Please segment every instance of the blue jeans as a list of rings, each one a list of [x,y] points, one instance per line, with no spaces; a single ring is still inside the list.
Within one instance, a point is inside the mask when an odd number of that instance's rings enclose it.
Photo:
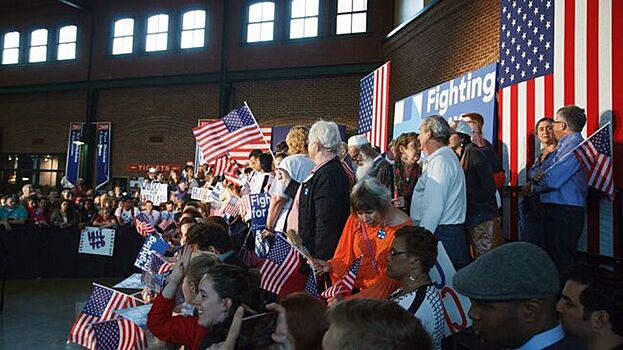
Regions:
[[[455,269],[458,270],[468,264],[471,259],[470,259],[466,237],[464,224],[456,224],[452,225],[439,225],[435,231],[435,235],[442,243]]]

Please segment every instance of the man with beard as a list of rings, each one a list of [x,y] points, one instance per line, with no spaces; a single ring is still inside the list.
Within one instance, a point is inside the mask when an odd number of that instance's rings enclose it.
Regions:
[[[350,156],[357,164],[356,175],[356,180],[358,181],[366,176],[375,177],[393,193],[393,184],[392,165],[381,154],[374,149],[364,135],[355,135],[348,139],[348,152]]]
[[[453,279],[453,286],[460,293],[470,298],[472,304],[468,313],[473,322],[474,331],[479,337],[484,349],[584,349],[579,342],[565,336],[562,326],[558,322],[556,310],[557,296],[559,292],[559,276],[555,265],[545,252],[537,246],[526,242],[513,242],[501,246],[486,253],[456,273]]]

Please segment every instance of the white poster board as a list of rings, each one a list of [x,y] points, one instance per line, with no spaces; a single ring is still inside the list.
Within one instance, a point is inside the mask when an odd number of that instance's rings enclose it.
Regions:
[[[79,253],[108,256],[112,256],[114,250],[115,230],[113,229],[88,226],[82,230],[79,245]]]
[[[168,185],[160,183],[153,183],[143,182],[142,186],[141,184],[140,201],[143,202],[150,200],[155,205],[153,206],[158,206],[162,203],[168,202]]]

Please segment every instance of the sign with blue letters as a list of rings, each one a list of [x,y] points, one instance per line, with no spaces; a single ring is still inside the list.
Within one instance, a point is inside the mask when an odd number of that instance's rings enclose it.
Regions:
[[[69,133],[67,149],[67,156],[65,174],[66,181],[73,187],[76,183],[79,176],[81,159],[82,145],[79,141],[82,141],[83,130],[84,128],[84,123],[71,123]]]
[[[496,138],[494,134],[495,124],[496,64],[494,63],[418,93],[396,102],[394,110],[394,127],[393,138],[397,138],[401,133],[412,132],[419,133],[420,122],[430,115],[439,115],[448,120],[455,120],[460,118],[463,113],[478,113],[482,115],[485,122],[483,128],[483,137],[493,143]]]
[[[149,259],[153,251],[164,254],[170,245],[160,237],[156,235],[152,234],[146,238],[137,258],[134,265],[144,271],[149,271]]]
[[[97,123],[97,147],[96,162],[97,166],[96,179],[96,190],[103,186],[110,181],[110,155],[111,133],[111,122],[103,122],[101,123]]]
[[[251,209],[252,229],[255,230],[262,230],[266,227],[266,223],[270,202],[270,198],[268,194],[264,193],[260,193],[258,194],[252,194],[249,196]]]

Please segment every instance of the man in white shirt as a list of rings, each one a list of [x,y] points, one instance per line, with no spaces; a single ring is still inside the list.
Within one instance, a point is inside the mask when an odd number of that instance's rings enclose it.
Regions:
[[[442,242],[454,266],[459,268],[469,263],[468,248],[465,237],[464,225],[466,213],[466,192],[464,172],[455,153],[448,145],[449,139],[452,132],[446,120],[440,116],[430,116],[422,121],[418,138],[422,146],[422,153],[426,155],[426,159],[423,165],[423,172],[418,180],[413,193],[411,207],[411,216],[416,224],[434,233],[437,238]]]
[[[153,203],[151,200],[147,200],[144,204],[144,208],[143,213],[146,214],[149,219],[152,226],[156,226],[159,222],[160,221],[161,213],[157,210],[153,209]]]

